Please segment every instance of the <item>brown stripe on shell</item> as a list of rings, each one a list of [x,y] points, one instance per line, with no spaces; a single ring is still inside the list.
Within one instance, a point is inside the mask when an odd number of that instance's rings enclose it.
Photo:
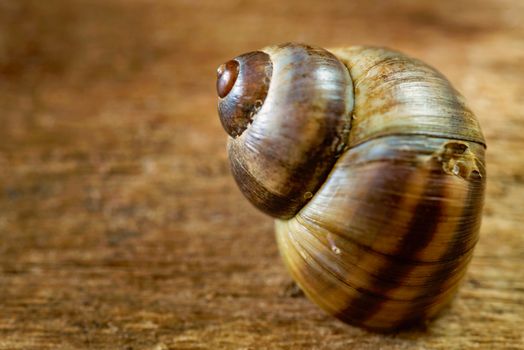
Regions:
[[[246,197],[250,199],[251,203],[264,212],[270,212],[277,217],[287,217],[293,214],[295,208],[301,205],[301,201],[288,198],[284,195],[279,195],[268,190],[264,184],[258,181],[255,175],[252,174],[246,167],[246,162],[242,162],[242,153],[235,150],[230,150],[229,153],[233,154],[237,153],[238,155],[234,157],[230,157],[230,167],[234,178],[240,190]],[[234,147],[234,144],[230,143],[227,147]]]
[[[443,208],[440,200],[434,200],[434,198],[441,198],[444,193],[444,186],[433,187],[431,180],[427,185],[422,199],[414,210],[414,217],[401,242],[398,252],[395,256],[413,256],[418,251],[426,247],[431,241],[437,229]],[[348,305],[343,309],[338,312],[335,316],[347,322],[354,320],[367,325],[366,321],[377,313],[381,308],[383,303],[388,301],[386,300],[389,289],[386,285],[382,292],[385,298],[369,304],[369,298],[365,295],[349,301]],[[393,274],[398,276],[401,281],[415,266],[404,265],[404,266],[390,264],[382,267],[376,274],[381,278]],[[366,304],[366,308],[361,307]]]
[[[303,224],[302,230],[307,231],[310,237],[304,233],[301,238],[306,242],[305,246],[318,261],[322,261],[332,271],[347,283],[353,286],[360,285],[367,285],[361,290],[368,290],[372,293],[381,293],[383,286],[397,286],[394,293],[390,293],[390,299],[405,300],[412,299],[419,294],[416,290],[435,283],[449,281],[449,271],[454,268],[463,268],[467,262],[459,257],[457,260],[427,263],[415,262],[401,262],[368,249],[357,247],[351,242],[339,236],[334,236],[321,227],[310,223]],[[389,264],[401,265],[400,271],[416,264],[416,270],[409,274],[409,279],[404,279],[400,285],[397,277],[393,274],[386,277],[382,275],[380,281],[374,269]],[[356,257],[350,253],[356,249],[360,249],[363,254]],[[289,230],[298,229],[290,221]],[[355,280],[362,280],[366,282],[355,283]]]
[[[482,178],[472,179],[469,185],[469,189],[463,212],[461,215],[462,220],[455,232],[455,236],[460,233],[467,232],[473,236],[476,242],[480,228],[481,213],[483,205],[483,197],[486,178],[485,171],[482,166],[481,172]],[[473,255],[473,249],[474,245],[464,253],[466,243],[460,239],[455,239],[454,243],[449,245],[448,249],[442,256],[442,260],[460,259],[467,256],[469,261]],[[440,291],[443,287],[443,282],[435,283],[420,293],[423,294],[432,294]],[[433,318],[439,310],[427,310],[423,317]],[[435,273],[445,273],[444,267]],[[463,275],[466,271],[466,265],[463,269]],[[411,310],[406,311],[409,314]],[[444,299],[442,303],[446,302]]]
[[[445,270],[440,266],[436,264],[434,273],[446,277],[439,280],[434,280],[431,275],[427,277],[428,282],[419,288],[410,303],[406,304],[404,308],[395,312],[396,323],[395,328],[403,327],[417,322],[424,319],[429,310],[433,310],[443,307],[442,301],[449,298],[456,288],[463,276],[465,269],[469,260],[469,256],[463,257],[459,256],[455,256],[452,260],[446,259]],[[462,187],[464,181],[455,177],[443,175],[443,182],[442,209],[437,226],[434,228],[433,237],[444,236],[451,238],[455,236],[461,215],[467,202],[467,187],[464,191],[456,186]],[[366,324],[373,325],[380,322],[385,318],[389,317],[391,305],[387,302],[382,305],[382,307],[366,320]],[[434,245],[433,240],[428,248],[432,250],[434,254],[438,254],[440,261],[444,256],[445,252],[449,249],[449,245],[441,247]],[[412,271],[405,271],[404,279],[407,279],[415,271],[420,267],[416,265],[412,265]],[[458,213],[454,213],[455,207],[450,204],[453,201],[460,201],[461,205],[461,209]],[[389,294],[397,292],[393,289],[387,293]],[[437,289],[432,286],[439,286]],[[414,254],[420,254],[420,251]]]
[[[445,176],[441,171],[447,167],[446,157],[438,159],[442,164],[432,159],[434,166],[440,171],[435,175],[440,176],[447,184],[441,187],[451,193],[444,193],[443,197],[446,201],[446,212],[442,212],[442,220],[437,220],[440,222],[433,235],[448,239],[447,248],[439,256],[439,261],[450,262],[436,270],[435,275],[448,275],[448,279],[433,280],[421,289],[409,304],[402,310],[395,312],[396,327],[404,327],[431,316],[440,310],[453,296],[460,282],[466,271],[466,267],[471,257],[472,251],[471,239],[474,243],[478,234],[479,222],[472,227],[468,224],[469,217],[479,219],[483,201],[471,195],[483,193],[483,183],[485,176],[483,165],[483,151],[482,147],[477,147],[474,159],[479,166],[480,176],[469,176],[463,179],[462,175],[471,175],[470,171],[464,171],[463,174],[458,173],[453,176]],[[373,315],[364,320],[365,324],[372,327],[380,323],[384,318],[391,317],[389,310],[392,306],[390,301],[386,301],[381,308],[375,311]],[[463,220],[453,220],[446,224],[445,216],[452,219],[455,215],[453,213],[452,200],[460,200],[462,209],[456,217]],[[466,185],[466,195],[461,198],[459,189]],[[468,155],[461,152],[458,158],[460,162],[466,159]],[[434,252],[439,252],[439,246],[431,245]],[[385,268],[384,272],[392,273],[393,267]],[[464,240],[464,232],[468,232],[470,237]],[[409,246],[402,249],[411,249]],[[431,302],[426,304],[425,299]],[[411,265],[416,269],[416,265]]]

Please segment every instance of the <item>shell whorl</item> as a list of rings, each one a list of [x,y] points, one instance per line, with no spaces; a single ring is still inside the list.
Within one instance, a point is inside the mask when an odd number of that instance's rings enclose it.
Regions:
[[[269,57],[272,70],[267,96],[259,103],[257,108],[246,114],[247,125],[242,132],[229,138],[228,149],[232,172],[239,186],[246,197],[261,210],[275,217],[282,218],[290,218],[307,202],[323,182],[339,156],[346,146],[352,109],[352,84],[347,69],[338,59],[326,50],[302,45],[291,44],[266,48],[262,51]],[[227,96],[219,101],[219,112],[229,101]],[[224,113],[220,113],[222,121],[229,116]]]
[[[485,142],[476,118],[466,105],[463,98],[440,73],[422,62],[397,52],[379,48],[353,47],[328,51],[295,44],[263,49],[271,61],[273,72],[266,99],[241,135],[230,139],[228,148],[233,172],[242,191],[256,206],[276,217],[277,240],[282,257],[290,273],[309,298],[325,310],[348,323],[379,330],[395,329],[433,317],[452,299],[465,272],[478,237],[486,178],[484,154]],[[334,70],[315,66],[328,62]]]

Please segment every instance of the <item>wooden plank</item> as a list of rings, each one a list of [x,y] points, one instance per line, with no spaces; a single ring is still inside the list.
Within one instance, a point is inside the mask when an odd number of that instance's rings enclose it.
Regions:
[[[375,349],[518,349],[523,347],[524,299],[524,143],[524,26],[524,2],[516,0],[318,2],[286,1],[174,1],[116,0],[76,1],[0,1],[0,349],[231,349],[344,348]],[[215,112],[215,69],[219,64],[240,53],[292,39],[328,47],[359,44],[386,45],[425,60],[442,71],[467,98],[482,124],[488,144],[488,189],[481,238],[464,285],[450,310],[426,328],[384,336],[342,324],[325,314],[307,300],[288,291],[289,278],[279,258],[273,234],[272,220],[256,211],[243,198],[230,176],[225,153],[225,136]]]

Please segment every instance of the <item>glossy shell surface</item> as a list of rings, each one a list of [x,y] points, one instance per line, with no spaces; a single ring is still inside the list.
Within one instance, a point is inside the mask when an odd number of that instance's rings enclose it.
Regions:
[[[379,48],[353,47],[326,51],[295,43],[261,50],[269,55],[273,68],[273,75],[264,104],[242,135],[229,141],[229,150],[233,173],[243,192],[255,205],[276,217],[276,236],[283,260],[294,279],[309,298],[329,313],[349,323],[377,330],[389,330],[419,323],[436,315],[453,297],[472,257],[480,226],[486,178],[484,153],[485,143],[478,122],[462,97],[440,73],[422,62],[397,52]],[[326,60],[337,69],[323,71],[322,66]],[[282,210],[282,202],[294,203]]]

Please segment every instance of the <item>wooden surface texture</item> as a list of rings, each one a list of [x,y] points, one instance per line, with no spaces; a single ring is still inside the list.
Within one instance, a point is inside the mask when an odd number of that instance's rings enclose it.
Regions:
[[[524,349],[524,2],[520,0],[389,1],[223,1],[70,0],[30,1],[0,0],[0,349],[510,349]],[[327,47],[362,44],[388,46],[424,60],[441,70],[464,95],[480,120],[487,141],[488,187],[480,240],[466,280],[451,308],[428,326],[385,336],[342,324],[290,289],[290,280],[277,253],[272,220],[255,210],[241,195],[230,174],[225,151],[226,136],[216,115],[215,70],[219,64],[243,52],[286,41],[299,41]]]

